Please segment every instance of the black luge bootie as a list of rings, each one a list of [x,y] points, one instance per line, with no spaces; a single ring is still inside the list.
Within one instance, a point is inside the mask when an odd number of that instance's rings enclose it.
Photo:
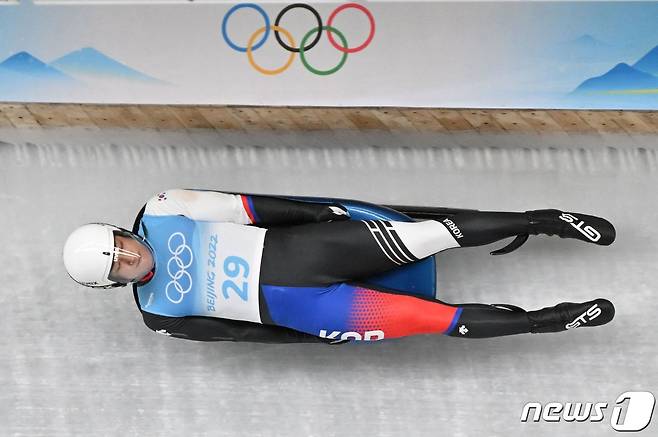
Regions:
[[[616,234],[614,226],[608,220],[598,217],[577,213],[563,212],[556,209],[525,211],[529,224],[528,226],[529,234],[536,235],[540,234],[551,235],[557,235],[561,238],[572,238],[587,242],[605,246],[609,245],[615,240]]]
[[[589,327],[598,326],[606,324],[612,320],[615,313],[615,309],[612,303],[605,299],[600,298],[592,301],[581,303],[576,303],[566,302],[553,306],[534,311],[530,311],[526,314],[531,323],[530,332],[537,333],[558,332],[579,327]]]

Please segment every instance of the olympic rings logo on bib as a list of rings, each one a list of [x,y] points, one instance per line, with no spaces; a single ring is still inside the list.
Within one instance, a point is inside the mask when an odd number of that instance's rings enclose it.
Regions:
[[[318,12],[310,5],[303,3],[296,3],[287,6],[280,11],[272,25],[269,17],[262,7],[253,3],[240,3],[230,8],[223,18],[221,30],[223,38],[229,47],[239,52],[246,53],[250,65],[257,71],[265,75],[278,75],[287,70],[292,64],[297,53],[299,53],[301,62],[308,71],[317,75],[330,75],[335,73],[343,67],[349,54],[362,51],[370,44],[374,37],[376,27],[373,15],[365,6],[355,3],[347,3],[337,7],[330,15],[325,26]],[[357,47],[349,47],[346,39],[342,32],[331,25],[338,14],[347,9],[356,9],[364,13],[370,22],[370,29],[367,39]],[[246,46],[239,46],[230,39],[227,32],[227,24],[230,17],[237,11],[244,8],[252,9],[259,13],[263,18],[265,26],[258,29],[251,35]],[[339,63],[332,68],[325,70],[319,70],[309,64],[305,53],[309,51],[320,41],[323,31],[327,32],[327,37],[332,46],[342,53]],[[305,9],[312,13],[317,22],[317,26],[308,31],[302,38],[298,48],[291,33],[284,28],[280,26],[281,19],[289,11],[298,8]],[[273,69],[267,69],[256,63],[253,52],[262,47],[268,39],[272,30],[275,38],[281,47],[290,53],[287,60],[281,67]],[[333,33],[340,39],[340,45],[334,38]],[[281,33],[285,37],[287,43],[282,40]]]
[[[168,247],[169,251],[173,256],[169,260],[167,264],[167,272],[172,280],[167,285],[165,289],[165,293],[168,300],[176,305],[183,300],[185,294],[189,293],[192,288],[192,278],[189,272],[185,270],[193,264],[193,253],[190,247],[186,243],[185,236],[180,232],[176,232],[171,235],[168,240]],[[176,247],[172,249],[172,241],[175,237],[180,237],[180,242]],[[170,293],[172,286],[177,295],[175,299],[171,297]],[[182,259],[188,257],[184,256],[180,256],[189,253],[189,262],[186,262]],[[172,261],[177,269],[175,273],[172,273]]]

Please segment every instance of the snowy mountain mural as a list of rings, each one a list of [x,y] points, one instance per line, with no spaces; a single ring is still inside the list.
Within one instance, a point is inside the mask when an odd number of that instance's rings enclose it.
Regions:
[[[9,57],[0,64],[0,73],[8,70],[16,74],[28,76],[45,80],[64,81],[74,80],[60,71],[46,64],[37,58],[28,53],[23,51]]]
[[[553,56],[557,59],[567,59],[573,61],[583,62],[608,61],[616,58],[623,53],[623,49],[616,45],[610,44],[599,39],[589,34],[584,34],[576,38],[568,41],[561,42],[547,48],[548,52],[547,55]]]
[[[625,63],[620,63],[606,73],[600,76],[588,79],[581,84],[576,88],[575,92],[606,91],[621,90],[658,88],[658,77],[630,66]]]
[[[0,63],[0,99],[4,99],[9,100],[18,98],[26,93],[36,95],[53,90],[60,90],[61,93],[67,93],[72,91],[77,85],[75,79],[60,71],[48,65],[39,59],[24,51],[11,56]]]
[[[566,43],[571,46],[589,50],[600,48],[609,48],[610,44],[602,41],[589,34],[584,34],[579,37],[572,40]]]
[[[154,83],[159,83],[160,81],[127,66],[111,58],[97,50],[91,47],[86,47],[70,53],[59,58],[50,63],[51,66],[72,76],[77,78],[89,80],[100,79],[117,79],[138,81]]]
[[[90,88],[101,90],[110,90],[118,86],[129,87],[159,86],[167,83],[142,73],[119,62],[91,47],[86,47],[67,54],[49,63],[44,62],[26,51],[22,51],[12,55],[0,63],[0,100],[11,100],[16,99],[23,100],[32,96],[53,95],[66,99],[82,93],[88,92]]]
[[[608,94],[620,95],[621,94],[644,95],[651,96],[647,98],[655,99],[658,92],[658,46],[656,46],[632,66],[625,63],[619,63],[607,72],[600,76],[590,78],[582,82],[571,94],[575,95],[587,93]]]
[[[637,62],[632,66],[635,68],[642,71],[653,74],[658,76],[658,46],[656,46],[648,53],[644,56]]]

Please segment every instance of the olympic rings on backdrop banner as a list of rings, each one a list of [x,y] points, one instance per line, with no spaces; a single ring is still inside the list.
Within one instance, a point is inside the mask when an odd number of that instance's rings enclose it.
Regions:
[[[318,28],[321,28],[323,25],[322,20],[318,12],[312,7],[306,4],[298,3],[286,6],[283,10],[280,11],[275,20],[275,26],[279,26],[280,21],[286,12],[295,8],[302,8],[310,11],[314,16],[318,24]],[[296,52],[300,52],[300,48],[295,48],[287,46],[281,39],[279,35],[279,32],[275,30],[275,36],[279,44],[285,49],[289,51]],[[318,32],[316,38],[307,46],[303,46],[303,50],[307,51],[313,48],[319,41],[321,37],[321,32]]]
[[[267,33],[266,27],[262,27],[253,34],[249,40],[247,47],[247,54],[250,65],[255,69],[263,74],[270,75],[274,75],[279,74],[286,70],[292,63],[294,61],[295,53],[291,52],[287,62],[282,67],[271,70],[266,69],[258,65],[253,58],[253,52],[254,48],[253,43],[256,38],[262,33]],[[271,26],[270,28],[276,32],[282,32],[289,41],[291,45],[295,44],[291,34],[286,30],[277,26]]]
[[[221,30],[223,38],[229,47],[239,52],[247,53],[249,64],[257,71],[266,75],[277,75],[288,69],[294,60],[296,53],[300,55],[301,62],[308,71],[317,75],[330,75],[335,73],[343,67],[347,59],[348,54],[360,52],[370,45],[375,35],[376,25],[373,15],[365,6],[355,3],[348,3],[338,6],[330,15],[326,25],[322,23],[321,15],[311,6],[303,3],[296,3],[288,5],[279,12],[273,25],[263,7],[253,3],[240,3],[230,8],[223,18]],[[338,14],[347,9],[356,9],[364,13],[370,22],[370,29],[367,39],[357,47],[349,47],[345,35],[332,25],[334,20]],[[227,26],[229,18],[239,9],[253,9],[261,15],[264,21],[264,26],[256,30],[249,39],[246,46],[240,46],[234,43],[228,35]],[[316,46],[320,40],[323,31],[326,31],[328,39],[332,46],[343,54],[337,66],[327,70],[319,70],[311,66],[306,58],[306,53]],[[317,22],[317,26],[308,31],[303,37],[298,48],[292,35],[284,28],[280,24],[282,18],[289,11],[297,8],[307,10],[312,13]],[[283,66],[273,69],[266,69],[257,64],[252,53],[262,47],[268,39],[272,30],[277,41],[282,48],[291,53]],[[333,34],[337,35],[342,45],[335,41]],[[288,43],[283,41],[280,34],[284,36]],[[309,42],[307,41],[314,35],[316,36]]]
[[[321,34],[321,30],[327,30],[329,35],[333,32],[337,34],[346,48],[348,44],[346,39],[342,33],[336,29],[330,26],[322,26],[322,28],[318,28],[312,29],[305,35],[300,44],[300,58],[304,66],[311,72],[318,75],[330,75],[340,70],[347,60],[348,52],[344,51],[338,65],[328,70],[317,70],[308,63],[305,57],[306,48],[305,44],[308,38],[314,33]]]

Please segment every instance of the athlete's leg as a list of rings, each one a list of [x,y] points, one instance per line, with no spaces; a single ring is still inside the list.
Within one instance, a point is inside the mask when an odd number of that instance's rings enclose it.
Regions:
[[[261,278],[264,283],[286,285],[316,285],[358,280],[382,273],[401,265],[419,260],[449,248],[486,244],[527,231],[528,220],[523,213],[510,213],[466,212],[452,217],[446,221],[432,220],[417,222],[403,222],[374,220],[315,223],[295,226],[270,228],[266,235],[261,270]]]
[[[328,284],[362,279],[384,272],[401,265],[413,262],[450,248],[486,244],[523,232],[528,222],[522,213],[494,213],[478,212],[462,214],[451,218],[450,224],[432,220],[417,222],[404,222],[375,220],[317,223],[295,226],[270,228],[266,236],[261,268],[261,278],[264,283],[287,285],[309,285]],[[459,224],[458,232],[451,229],[455,222]]]
[[[589,241],[584,234],[598,235],[596,244],[610,244],[614,239],[614,229],[610,223],[596,217],[580,215],[587,221],[576,221],[572,214],[562,218],[558,210],[543,210],[524,213],[506,212],[466,211],[447,217],[417,222],[404,222],[376,220],[317,223],[295,226],[270,228],[266,235],[261,271],[261,277],[265,283],[287,285],[317,285],[364,279],[407,263],[413,262],[450,248],[484,245],[512,236],[542,233],[553,234]]]
[[[580,304],[564,303],[537,311],[528,311],[509,305],[462,304],[453,306],[434,299],[406,295],[379,287],[344,283],[321,287],[289,287],[262,285],[263,295],[269,309],[272,323],[314,335],[339,339],[374,340],[422,334],[438,333],[467,338],[485,338],[525,333],[556,332],[579,326],[597,326],[609,322],[614,315],[614,308],[608,300],[600,299]]]
[[[600,298],[587,302],[579,303],[565,302],[538,310],[528,311],[513,305],[503,304],[462,304],[458,306],[462,311],[454,329],[446,334],[456,337],[473,338],[484,338],[526,333],[539,333],[558,332],[578,327],[588,327],[599,326],[607,323],[613,319],[615,312],[613,304],[608,300]]]
[[[342,222],[317,223],[287,227],[270,228],[266,234],[261,266],[261,282],[275,285],[312,286],[364,279],[387,271],[398,266],[424,258],[442,250],[459,245],[446,228],[436,221],[414,222],[407,223],[380,221],[340,221]]]

